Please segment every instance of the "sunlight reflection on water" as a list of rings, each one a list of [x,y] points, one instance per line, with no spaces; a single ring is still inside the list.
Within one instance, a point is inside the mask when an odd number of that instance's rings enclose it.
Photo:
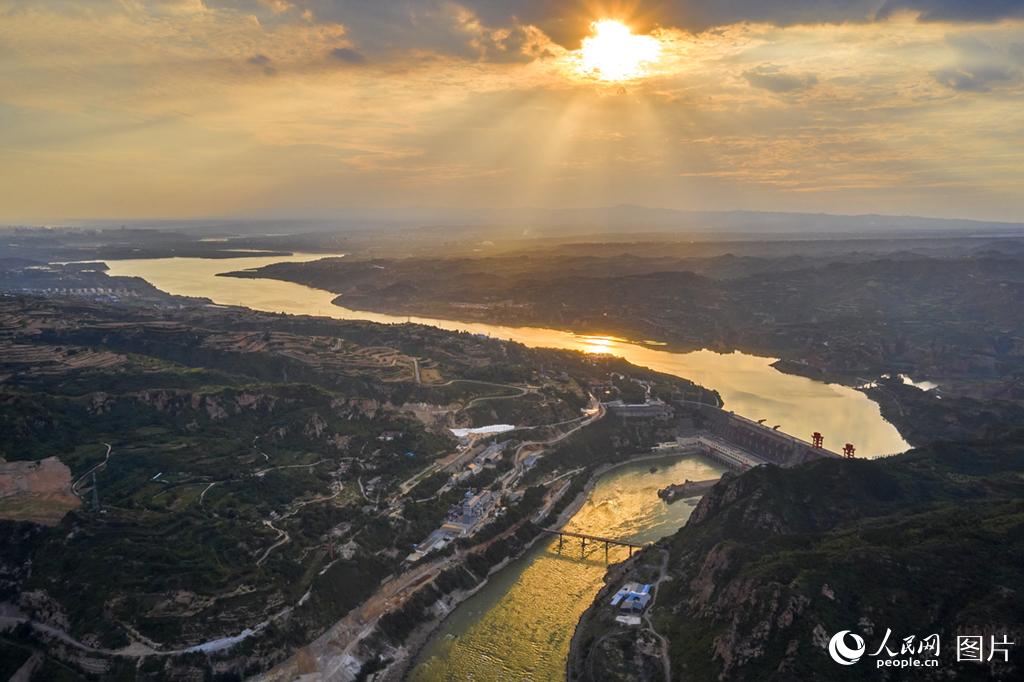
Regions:
[[[576,621],[601,587],[606,569],[604,545],[589,545],[584,556],[578,541],[566,540],[560,554],[557,540],[543,541],[503,571],[453,613],[423,651],[411,679],[420,682],[456,680],[563,680],[566,655]],[[722,470],[714,463],[697,457],[636,462],[604,474],[584,505],[565,527],[570,530],[647,543],[670,534],[683,525],[693,509],[683,500],[668,506],[657,497],[657,490],[670,483],[718,477]],[[621,561],[629,555],[625,548],[611,548],[608,555],[611,562]]]
[[[736,352],[724,354],[706,350],[677,354],[608,336],[578,335],[566,331],[529,327],[511,327],[419,317],[396,316],[352,310],[332,304],[335,294],[288,282],[220,277],[216,273],[260,267],[275,262],[299,262],[324,258],[324,254],[296,254],[289,257],[261,256],[232,259],[171,258],[107,261],[111,275],[139,276],[169,293],[210,298],[217,303],[248,306],[256,310],[316,315],[390,323],[414,322],[517,341],[532,346],[614,354],[638,365],[692,380],[720,392],[727,408],[755,420],[761,418],[806,441],[815,430],[825,434],[825,446],[837,451],[846,441],[856,444],[858,454],[867,457],[903,451],[908,447],[894,427],[882,419],[878,405],[854,389],[781,373],[771,367],[773,359]]]
[[[770,366],[773,359],[738,353],[721,354],[706,350],[687,353],[673,353],[609,336],[581,335],[550,329],[502,326],[418,317],[395,316],[352,310],[332,304],[335,294],[287,282],[216,277],[217,273],[288,261],[298,262],[322,258],[324,254],[296,254],[291,257],[253,257],[219,260],[187,258],[108,261],[111,275],[140,276],[169,293],[210,298],[217,303],[247,306],[257,310],[391,323],[412,322],[514,340],[530,346],[615,354],[639,365],[686,378],[719,391],[729,409],[807,439],[814,430],[826,434],[826,446],[836,448],[846,442],[855,442],[859,453],[868,456],[903,451],[907,446],[894,427],[882,419],[877,405],[853,389],[780,373]],[[556,541],[538,543],[528,554],[494,577],[483,590],[457,609],[427,646],[413,680],[563,680],[564,662],[575,623],[601,585],[606,568],[603,547],[595,547],[583,558],[577,545],[568,542],[559,555]],[[671,534],[685,522],[693,508],[683,501],[667,506],[656,497],[657,489],[671,483],[716,477],[721,471],[710,461],[692,458],[661,464],[653,475],[646,461],[607,473],[596,486],[584,507],[571,519],[568,529],[645,542]],[[613,548],[610,560],[621,560],[627,551]]]

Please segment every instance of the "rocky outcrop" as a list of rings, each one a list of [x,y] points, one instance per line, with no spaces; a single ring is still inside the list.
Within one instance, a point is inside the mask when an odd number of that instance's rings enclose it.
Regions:
[[[281,401],[281,397],[267,393],[222,391],[217,393],[194,392],[176,389],[148,389],[119,397],[103,392],[96,392],[89,395],[86,400],[85,405],[90,414],[97,415],[107,414],[117,406],[119,400],[129,400],[140,406],[144,406],[160,412],[177,415],[195,412],[212,421],[222,421],[232,416],[245,413],[271,413]]]
[[[712,488],[720,479],[713,479],[698,481],[693,481],[688,479],[682,484],[672,484],[663,488],[658,491],[658,496],[662,499],[669,503],[673,502],[680,499],[696,497],[702,495]]]
[[[728,475],[703,497],[684,529],[636,557],[638,563],[654,552],[668,551],[668,578],[660,584],[656,602],[648,616],[667,640],[673,679],[748,681],[806,679],[837,679],[841,670],[826,650],[833,634],[842,629],[854,630],[874,651],[888,627],[897,639],[939,633],[943,648],[939,668],[922,669],[914,679],[943,680],[955,669],[957,679],[1017,679],[1024,661],[1019,655],[996,669],[954,665],[956,635],[968,633],[1006,633],[1011,641],[1024,630],[1020,617],[1024,596],[1013,586],[1024,580],[1020,498],[1024,490],[1022,436],[985,444],[939,445],[881,461],[821,461],[790,469],[762,467],[740,475]],[[600,596],[581,621],[569,667],[570,679],[584,679],[588,670],[616,670],[617,652],[635,648],[639,637],[603,616]],[[874,660],[864,662],[841,679],[903,679],[877,674]],[[601,679],[660,679],[616,674]],[[623,646],[600,646],[614,640]]]

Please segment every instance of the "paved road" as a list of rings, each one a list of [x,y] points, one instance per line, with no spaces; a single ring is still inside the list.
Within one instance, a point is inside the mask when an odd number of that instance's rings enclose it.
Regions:
[[[479,551],[517,531],[526,519],[486,542],[414,568],[393,578],[380,586],[376,593],[338,622],[309,647],[320,649],[319,661],[327,666],[322,670],[328,677],[337,674],[361,639],[372,631],[378,618],[386,612],[399,605],[417,588],[451,566],[460,565],[466,552]],[[19,616],[0,616],[0,626],[13,626],[27,622],[40,632],[55,638],[70,646],[83,651],[110,656],[137,658],[147,656],[173,656],[195,651],[197,646],[170,650],[157,650],[140,642],[115,650],[94,647],[81,642],[63,630]],[[519,468],[527,445],[534,449],[554,445],[604,416],[604,409],[598,402],[596,411],[577,426],[550,439],[522,444],[515,454]],[[550,490],[540,511],[545,516],[568,488],[568,481],[557,490]],[[273,526],[270,521],[264,521],[266,525],[281,534],[278,541],[265,551],[256,564],[262,563],[273,549],[289,541],[288,533]],[[75,486],[108,462],[112,451],[110,444],[104,443],[107,448],[106,459],[81,476]],[[271,671],[257,679],[290,679],[279,676],[288,668],[287,664],[276,671]],[[200,503],[211,488],[219,482],[211,482],[201,494]],[[319,465],[322,461],[312,464],[286,466],[305,467]],[[256,474],[264,473],[280,467],[272,467]]]
[[[77,496],[81,498],[79,491],[79,486],[93,473],[108,464],[112,450],[112,446],[108,443],[102,443],[107,449],[104,460],[88,470],[72,485],[72,492]]]
[[[209,484],[202,492],[199,497],[199,504],[203,506],[205,496],[210,489],[222,481],[214,481]]]
[[[547,515],[569,487],[570,481],[566,480],[564,484],[549,491],[537,515],[521,521],[490,540],[465,550],[460,549],[450,556],[439,558],[411,569],[383,583],[373,595],[347,614],[320,637],[305,648],[305,655],[315,657],[322,679],[342,679],[344,669],[350,662],[361,640],[372,632],[378,619],[385,613],[401,605],[416,589],[448,568],[462,564],[463,557],[470,552],[483,550],[491,544],[514,533],[529,519],[540,519]],[[550,439],[521,444],[516,453],[516,466],[510,474],[520,469],[528,445],[532,453],[538,446],[542,449],[564,440],[584,427],[605,417],[605,411],[595,397],[591,396],[595,411],[573,428]],[[297,676],[297,654],[278,667],[256,678],[266,682],[292,680]]]
[[[664,678],[666,682],[671,682],[671,666],[668,652],[669,648],[668,640],[657,631],[650,619],[650,614],[656,602],[660,585],[667,577],[667,571],[669,556],[668,550],[658,548],[662,554],[662,558],[659,576],[654,585],[654,593],[646,611],[644,612],[643,620],[647,628],[655,637],[660,642],[661,653],[660,657],[662,662]]]
[[[265,550],[263,554],[257,559],[256,566],[260,566],[269,556],[274,549],[286,543],[290,542],[290,537],[287,531],[278,528],[273,525],[272,521],[268,520],[264,520],[263,525],[267,526],[278,533],[277,541]]]

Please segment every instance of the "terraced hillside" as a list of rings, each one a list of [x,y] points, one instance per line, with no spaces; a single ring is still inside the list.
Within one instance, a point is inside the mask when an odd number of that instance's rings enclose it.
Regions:
[[[510,422],[531,437],[558,433],[559,424],[575,424],[591,401],[588,386],[616,374],[697,391],[696,387],[612,359],[530,349],[511,343],[412,325],[393,326],[273,315],[194,304],[140,307],[8,295],[0,300],[0,456],[10,471],[44,459],[71,472],[51,481],[60,497],[31,497],[16,485],[2,494],[0,530],[5,551],[0,567],[0,601],[8,602],[15,622],[33,625],[25,646],[43,637],[49,661],[114,676],[145,661],[154,674],[242,674],[267,668],[371,595],[382,580],[400,569],[412,546],[439,525],[450,505],[473,486],[487,485],[494,475],[445,487],[445,494],[422,493],[424,472],[435,485],[445,478],[436,465],[453,461],[459,451],[449,429]],[[29,502],[48,514],[25,517]],[[410,488],[421,502],[404,499]]]

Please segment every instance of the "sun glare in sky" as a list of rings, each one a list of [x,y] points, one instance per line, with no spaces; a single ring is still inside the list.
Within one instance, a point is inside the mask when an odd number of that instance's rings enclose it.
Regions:
[[[574,2],[254,0],[248,2],[0,0],[0,223],[61,223],[86,216],[157,219],[216,215],[330,218],[369,211],[383,220],[447,220],[445,210],[499,212],[499,207],[592,208],[621,204],[691,210],[754,210],[939,215],[1014,222],[1024,218],[1024,144],[1024,81],[1024,0],[904,0],[888,2],[578,0]],[[922,17],[898,8],[926,8]]]
[[[612,19],[602,19],[591,23],[592,35],[582,40],[580,69],[582,73],[607,81],[616,81],[633,79],[646,75],[646,68],[658,60],[661,50],[660,43],[655,37],[644,35],[634,35],[627,25]]]

